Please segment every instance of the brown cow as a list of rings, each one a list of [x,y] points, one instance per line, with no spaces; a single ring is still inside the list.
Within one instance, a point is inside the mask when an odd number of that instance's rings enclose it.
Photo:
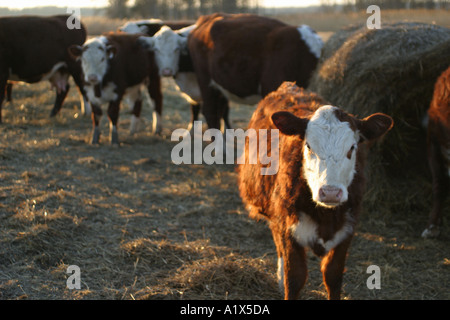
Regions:
[[[203,99],[202,111],[210,128],[219,128],[220,120],[227,107],[229,100],[247,104],[254,104],[270,92],[276,90],[283,81],[295,81],[300,87],[306,87],[310,77],[318,61],[323,43],[319,36],[309,27],[304,25],[298,28],[270,18],[247,14],[228,15],[224,14],[214,14],[200,17],[196,23],[197,27],[190,32],[188,43],[188,47],[197,77]]]
[[[98,125],[102,115],[101,104],[109,103],[107,114],[110,121],[110,138],[113,145],[119,145],[117,126],[120,104],[125,94],[134,102],[133,112],[136,117],[140,116],[142,101],[140,89],[143,84],[147,86],[150,96],[155,100],[155,108],[161,107],[162,101],[158,71],[152,54],[141,47],[137,40],[139,36],[122,33],[111,33],[106,35],[90,39],[82,46],[71,46],[69,50],[74,58],[81,61],[85,84],[84,87],[92,107],[93,132],[92,141],[93,145],[99,143],[100,132]]]
[[[4,17],[0,18],[0,123],[1,121],[1,108],[5,93],[5,89],[10,92],[11,84],[7,85],[8,80],[34,83],[45,80],[50,81],[51,85],[56,88],[56,100],[50,116],[58,114],[69,89],[68,79],[71,74],[84,99],[83,109],[88,106],[82,87],[82,80],[80,64],[71,59],[67,50],[70,45],[82,45],[86,38],[86,28],[80,23],[80,29],[68,29],[67,24],[70,15],[59,15],[47,17],[32,16]]]
[[[285,299],[296,299],[307,278],[307,270],[305,250],[309,246],[314,253],[322,258],[321,268],[329,299],[339,299],[346,254],[354,233],[363,195],[364,181],[364,160],[367,144],[379,138],[392,127],[393,121],[389,116],[382,114],[375,114],[360,120],[336,107],[330,105],[317,95],[303,90],[292,83],[284,82],[277,91],[270,94],[260,102],[249,123],[249,129],[280,129],[278,171],[275,175],[261,175],[262,164],[248,164],[249,155],[256,151],[257,144],[246,145],[245,164],[238,166],[240,194],[252,218],[265,218],[269,223],[278,254],[278,274],[281,288],[284,288]],[[267,143],[272,158],[278,150],[270,150],[272,144]]]
[[[428,131],[427,142],[429,166],[431,170],[433,183],[433,206],[429,216],[428,225],[421,235],[426,238],[439,236],[442,223],[442,212],[445,199],[448,193],[450,170],[450,68],[447,68],[438,79],[435,85],[433,98],[428,111]]]

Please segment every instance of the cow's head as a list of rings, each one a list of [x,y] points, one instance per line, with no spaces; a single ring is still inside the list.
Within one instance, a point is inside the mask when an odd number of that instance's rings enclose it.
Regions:
[[[182,34],[175,32],[168,26],[164,26],[152,37],[147,37],[143,36],[139,38],[139,41],[143,47],[154,52],[156,63],[159,69],[160,76],[170,77],[176,75],[178,71],[180,52],[187,49],[187,36],[183,36]]]
[[[107,71],[109,64],[109,60],[113,59],[116,53],[116,47],[110,45],[105,37],[102,36],[88,40],[83,46],[73,45],[68,48],[69,52],[73,58],[81,60],[81,64],[85,79],[85,82],[92,85],[96,85],[102,82],[103,78]]]
[[[303,175],[311,191],[313,201],[322,206],[329,207],[339,206],[348,200],[348,188],[353,180],[356,168],[358,143],[365,141],[377,140],[393,126],[393,119],[385,114],[377,113],[361,120],[354,117],[333,106],[323,106],[316,110],[310,119],[296,117],[291,113],[283,111],[274,113],[272,117],[273,124],[285,135],[299,135],[303,140]]]

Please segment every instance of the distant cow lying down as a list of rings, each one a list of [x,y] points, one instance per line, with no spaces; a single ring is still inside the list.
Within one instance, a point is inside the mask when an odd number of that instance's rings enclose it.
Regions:
[[[279,129],[279,171],[273,175],[261,175],[261,164],[248,164],[249,155],[256,146],[246,144],[245,163],[238,167],[240,194],[252,218],[265,218],[269,223],[278,254],[278,274],[281,288],[284,288],[284,299],[296,299],[307,278],[307,268],[305,250],[309,246],[314,253],[322,258],[321,268],[329,299],[339,299],[346,254],[352,238],[360,209],[364,184],[364,153],[368,143],[380,138],[392,127],[393,121],[389,116],[378,113],[360,120],[336,107],[330,105],[317,95],[303,90],[292,83],[286,82],[260,102],[249,123],[249,129]],[[267,149],[272,145],[267,142]]]

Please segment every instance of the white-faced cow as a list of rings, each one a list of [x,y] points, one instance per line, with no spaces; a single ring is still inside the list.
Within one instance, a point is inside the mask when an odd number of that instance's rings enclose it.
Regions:
[[[198,120],[201,106],[201,96],[200,91],[187,46],[187,38],[191,30],[196,27],[192,23],[182,22],[166,22],[164,23],[160,20],[151,19],[141,21],[129,22],[118,29],[129,33],[142,33],[146,35],[141,38],[141,43],[145,48],[154,52],[156,62],[161,77],[173,77],[183,97],[187,100],[191,107],[191,121],[189,128],[193,128],[193,123]],[[225,126],[230,127],[226,111],[225,116]]]
[[[7,17],[0,18],[0,123],[1,121],[1,108],[6,89],[8,98],[10,99],[11,82],[17,81],[31,83],[48,80],[56,90],[56,100],[51,113],[51,117],[58,113],[70,88],[68,80],[71,74],[83,97],[82,104],[83,113],[89,113],[90,109],[82,89],[82,80],[80,64],[71,59],[68,50],[69,46],[84,44],[86,37],[86,28],[80,23],[80,29],[68,29],[67,24],[70,15],[60,15],[56,16],[45,17],[31,16]]]
[[[311,248],[314,253],[322,258],[321,268],[329,299],[339,299],[346,255],[354,233],[363,195],[364,183],[364,157],[368,143],[379,138],[392,127],[393,121],[389,116],[378,113],[361,120],[328,103],[315,94],[306,91],[289,82],[284,82],[278,90],[268,95],[260,102],[249,123],[249,129],[256,129],[259,136],[259,129],[278,129],[279,135],[278,172],[273,175],[261,175],[262,164],[249,164],[249,156],[258,146],[247,141],[245,157],[245,163],[238,166],[240,194],[252,218],[268,220],[278,254],[278,277],[286,299],[296,299],[307,278],[306,249]],[[277,152],[271,148],[272,143],[267,143],[268,152]],[[267,139],[272,139],[269,133]]]
[[[150,96],[155,102],[155,106],[160,108],[162,101],[159,79],[153,55],[141,47],[137,40],[139,36],[122,33],[118,34],[111,33],[106,35],[90,39],[82,46],[70,46],[70,51],[74,58],[81,60],[81,64],[85,83],[84,87],[92,107],[93,132],[92,143],[97,145],[100,136],[99,121],[102,115],[101,104],[109,103],[107,112],[110,123],[110,130],[111,144],[119,145],[117,126],[121,101],[125,94],[134,103],[133,112],[135,117],[139,118],[141,110],[142,100],[140,90],[142,85],[146,84]]]
[[[203,102],[202,111],[210,128],[218,128],[221,118],[228,107],[228,100],[248,104],[255,104],[270,92],[276,90],[283,81],[294,81],[301,87],[307,87],[311,75],[317,64],[323,43],[319,36],[309,27],[304,25],[298,28],[270,18],[247,14],[228,15],[224,14],[214,14],[200,17],[196,23],[197,27],[190,32],[188,42],[188,48],[199,84]]]
[[[445,200],[448,194],[450,174],[450,68],[447,68],[438,79],[435,85],[433,97],[428,112],[428,131],[427,142],[429,166],[431,170],[433,183],[433,206],[429,216],[428,225],[421,235],[426,238],[439,236],[442,223],[442,213]]]

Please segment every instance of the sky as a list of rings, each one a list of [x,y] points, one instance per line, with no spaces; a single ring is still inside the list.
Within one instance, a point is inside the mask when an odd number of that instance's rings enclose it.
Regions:
[[[105,7],[109,0],[0,0],[0,7],[8,7],[12,9],[29,7],[46,6],[73,7]],[[320,3],[320,0],[260,0],[261,6],[272,7],[290,7],[301,6],[316,5]]]

